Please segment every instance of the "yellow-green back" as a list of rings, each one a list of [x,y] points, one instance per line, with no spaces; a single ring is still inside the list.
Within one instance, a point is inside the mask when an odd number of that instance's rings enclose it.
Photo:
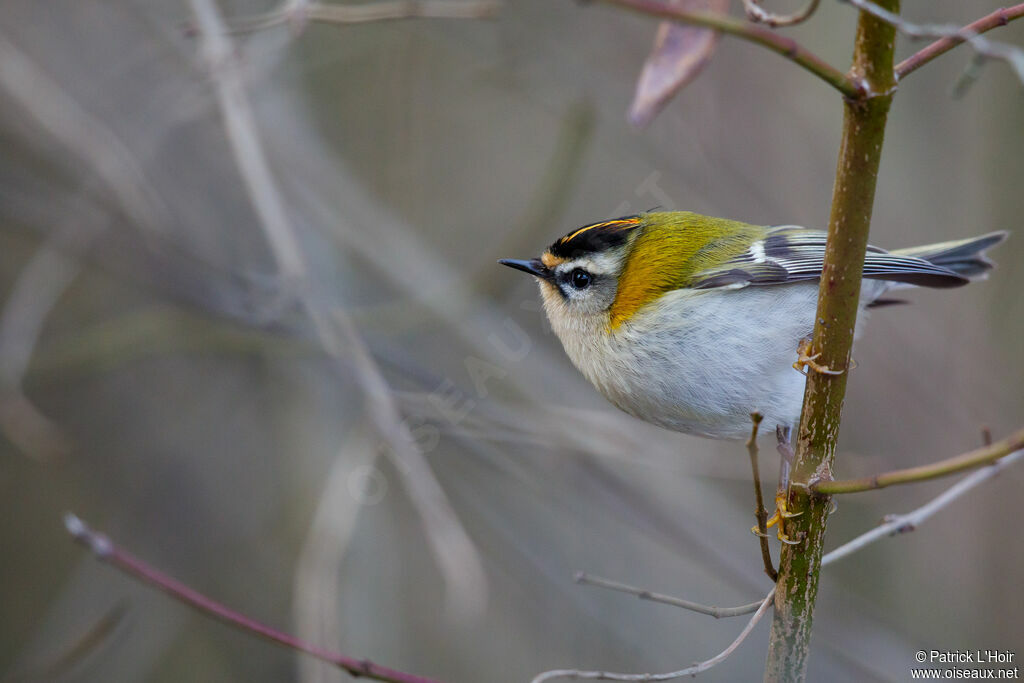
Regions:
[[[690,212],[677,211],[650,213],[643,216],[644,223],[632,241],[630,252],[620,277],[616,297],[610,309],[609,325],[613,330],[628,320],[643,306],[657,299],[667,291],[688,287],[694,275],[746,251],[752,242],[765,236],[766,228],[725,219],[705,216]]]

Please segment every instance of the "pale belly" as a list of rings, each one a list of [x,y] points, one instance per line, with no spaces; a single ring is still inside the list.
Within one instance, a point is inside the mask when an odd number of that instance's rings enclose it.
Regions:
[[[818,288],[817,283],[799,283],[784,286],[752,287],[735,290],[677,290],[644,309],[612,333],[597,332],[587,344],[565,343],[566,350],[579,369],[604,396],[625,412],[671,430],[713,438],[746,438],[750,432],[752,411],[763,414],[765,431],[795,425],[799,419],[805,382],[804,376],[792,367],[800,340],[811,335]],[[867,282],[862,301],[874,300],[886,287]]]

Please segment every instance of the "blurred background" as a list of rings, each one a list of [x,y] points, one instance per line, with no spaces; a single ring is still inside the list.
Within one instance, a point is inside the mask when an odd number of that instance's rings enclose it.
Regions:
[[[612,409],[573,369],[543,319],[535,284],[495,263],[497,257],[530,257],[574,226],[655,207],[687,209],[759,223],[826,225],[841,117],[840,99],[826,86],[781,58],[726,38],[703,74],[642,132],[625,122],[635,83],[657,22],[597,4],[509,0],[494,20],[421,19],[340,26],[290,23],[225,37],[220,23],[272,11],[269,2],[128,2],[7,0],[0,5],[0,538],[0,678],[5,681],[336,681],[347,675],[213,622],[99,563],[68,538],[60,519],[70,509],[160,569],[262,621],[344,653],[453,682],[521,682],[550,667],[669,671],[715,655],[743,626],[573,583],[577,569],[717,606],[748,603],[769,590],[754,538],[748,459],[741,444],[710,442],[649,427]],[[979,446],[984,425],[998,438],[1021,425],[1024,258],[1024,100],[1021,87],[1005,64],[989,63],[963,99],[950,96],[970,54],[959,49],[906,79],[891,112],[871,241],[893,248],[1005,229],[1018,233],[992,254],[1001,266],[988,281],[957,290],[911,292],[912,305],[879,310],[856,348],[836,470],[843,478],[925,463]],[[968,495],[913,534],[883,541],[824,571],[815,625],[810,680],[905,681],[917,649],[1010,649],[1024,656],[1020,533],[1024,468],[1016,467]],[[832,547],[872,527],[887,513],[909,511],[950,485],[946,480],[844,497],[829,524]],[[850,7],[826,0],[810,23],[786,31],[842,69],[848,64],[856,15]],[[719,681],[759,680],[767,643],[768,618],[729,660],[701,677]],[[918,20],[964,23],[998,7],[995,2],[906,1],[903,13]],[[760,462],[771,487],[778,459],[766,438]],[[1024,26],[1009,26],[991,37],[1024,44]]]

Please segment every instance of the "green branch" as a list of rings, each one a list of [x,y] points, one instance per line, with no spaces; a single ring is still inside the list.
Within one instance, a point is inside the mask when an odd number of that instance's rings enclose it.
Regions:
[[[847,99],[844,104],[844,119],[815,324],[809,355],[819,354],[817,363],[839,373],[809,371],[805,392],[787,507],[799,515],[786,520],[786,534],[802,542],[782,547],[773,620],[765,672],[766,683],[805,681],[813,616],[830,501],[824,496],[813,495],[806,486],[813,481],[828,478],[834,459],[860,293],[862,265],[864,261],[887,116],[896,81],[893,66],[894,26],[862,11],[858,23],[850,80],[863,83],[871,95],[859,101]],[[898,12],[899,0],[886,0],[885,9]]]
[[[762,46],[794,62],[830,85],[848,98],[859,98],[864,94],[858,83],[792,39],[780,35],[768,29],[754,25],[746,20],[715,12],[697,11],[676,7],[661,0],[604,0],[610,3],[636,12],[669,20],[712,29]]]
[[[893,471],[873,476],[849,480],[819,481],[811,484],[810,488],[813,493],[825,495],[852,493],[882,488],[894,485],[914,483],[951,475],[966,470],[990,464],[1016,451],[1024,449],[1024,428],[1006,439],[961,455],[926,465]]]

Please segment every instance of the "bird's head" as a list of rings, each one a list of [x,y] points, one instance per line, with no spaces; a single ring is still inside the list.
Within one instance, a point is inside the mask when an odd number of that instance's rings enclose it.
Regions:
[[[540,257],[528,260],[502,259],[499,263],[535,276],[538,280],[546,311],[556,329],[567,326],[574,327],[585,321],[605,320],[618,294],[621,279],[639,229],[644,223],[642,216],[630,216],[581,227],[555,241]]]
[[[502,264],[529,273],[538,279],[547,314],[554,328],[565,341],[562,330],[594,330],[613,331],[633,318],[638,311],[672,291],[691,286],[695,276],[710,268],[718,267],[750,246],[751,242],[762,236],[764,229],[738,222],[714,218],[684,211],[671,211],[634,215],[584,226],[555,241],[539,258],[528,260],[501,260]]]

